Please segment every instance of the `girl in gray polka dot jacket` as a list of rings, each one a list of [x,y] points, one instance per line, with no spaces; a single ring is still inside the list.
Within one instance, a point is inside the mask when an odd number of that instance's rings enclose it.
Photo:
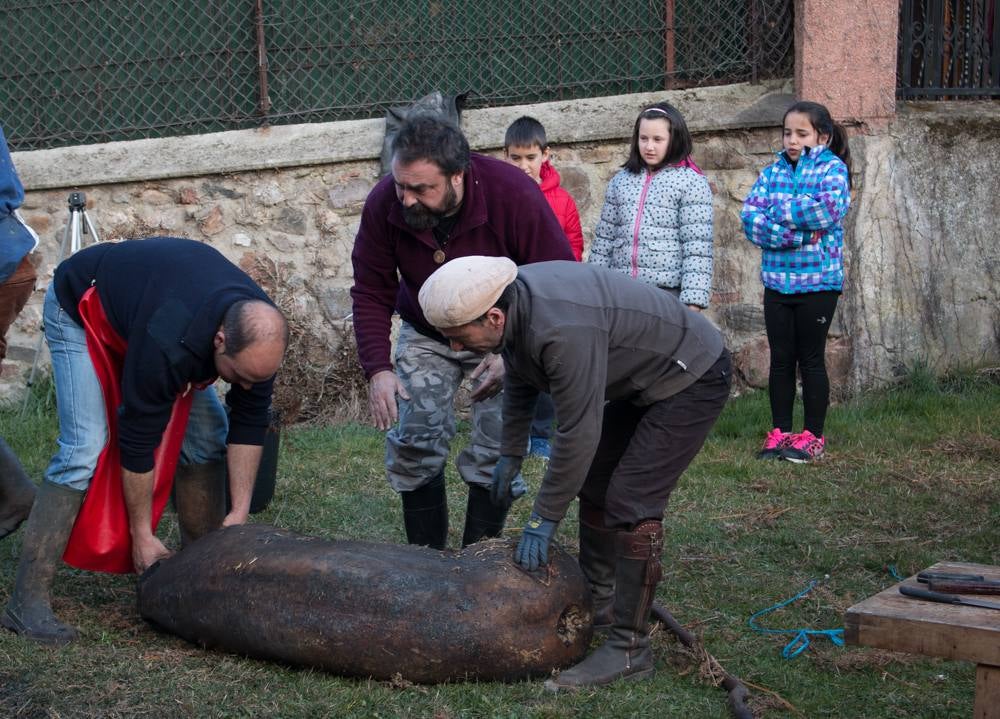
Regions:
[[[614,269],[677,294],[682,302],[697,310],[708,307],[713,267],[712,196],[708,181],[689,157],[692,147],[692,140],[682,115],[669,103],[658,103],[644,109],[637,118],[632,136],[630,157],[609,184],[588,261]]]

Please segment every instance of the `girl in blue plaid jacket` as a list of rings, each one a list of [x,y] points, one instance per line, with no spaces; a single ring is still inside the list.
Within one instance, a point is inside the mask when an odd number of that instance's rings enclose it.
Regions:
[[[843,284],[843,219],[850,205],[850,157],[846,132],[823,105],[811,102],[797,102],[786,111],[783,121],[783,149],[776,161],[761,172],[740,212],[747,238],[762,249],[761,279],[764,285],[764,315],[770,350],[769,389],[773,426],[758,457],[781,458],[800,463],[821,458],[825,445],[823,427],[829,400],[829,382],[824,359],[827,335]],[[805,425],[801,433],[792,433],[793,404],[796,392],[796,369],[801,375]]]

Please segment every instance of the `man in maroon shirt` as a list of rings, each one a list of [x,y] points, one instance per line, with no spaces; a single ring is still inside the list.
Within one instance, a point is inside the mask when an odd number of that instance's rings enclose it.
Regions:
[[[435,116],[420,115],[405,122],[393,144],[392,174],[379,182],[366,200],[352,256],[355,283],[352,289],[354,325],[361,365],[369,382],[369,405],[375,427],[388,431],[386,458],[388,481],[402,498],[407,539],[410,543],[445,548],[448,525],[444,470],[455,429],[453,396],[465,378],[472,382],[472,434],[469,445],[456,459],[457,471],[470,488],[462,546],[501,533],[507,511],[495,508],[488,498],[493,469],[499,457],[503,361],[496,355],[451,350],[445,338],[425,320],[416,297],[424,281],[440,265],[457,257],[472,255],[506,256],[519,265],[548,260],[573,259],[568,241],[540,190],[523,172],[497,159],[470,153],[467,141],[456,126]],[[394,310],[402,317],[394,364],[390,358],[390,328]]]

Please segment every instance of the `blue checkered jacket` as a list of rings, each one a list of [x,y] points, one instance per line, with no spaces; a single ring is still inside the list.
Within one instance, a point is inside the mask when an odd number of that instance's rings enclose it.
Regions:
[[[741,216],[747,238],[762,249],[761,280],[765,287],[786,294],[834,290],[840,292],[843,286],[843,233],[842,220],[850,205],[848,171],[842,160],[822,145],[803,152],[794,168],[783,151],[777,160],[761,172],[742,208]]]

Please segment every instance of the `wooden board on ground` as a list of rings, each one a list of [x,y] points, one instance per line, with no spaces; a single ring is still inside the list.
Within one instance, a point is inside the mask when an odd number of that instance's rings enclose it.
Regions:
[[[845,615],[845,639],[849,643],[892,650],[1000,666],[1000,610],[961,606],[916,599],[901,594],[897,584],[849,608]],[[940,562],[925,571],[981,574],[987,579],[1000,580],[1000,566],[947,562]],[[968,598],[1000,603],[1000,596],[964,595]],[[927,586],[919,583],[914,575],[903,583],[921,588]]]
[[[845,638],[848,643],[904,652],[973,662],[977,663],[974,719],[1000,719],[1000,610],[943,603],[909,597],[899,593],[899,587],[903,584],[925,589],[914,576],[848,608],[845,614]],[[1000,581],[1000,567],[969,563],[939,562],[925,571],[982,575],[985,579]],[[1000,596],[968,594],[964,598],[989,601],[1000,605]]]

